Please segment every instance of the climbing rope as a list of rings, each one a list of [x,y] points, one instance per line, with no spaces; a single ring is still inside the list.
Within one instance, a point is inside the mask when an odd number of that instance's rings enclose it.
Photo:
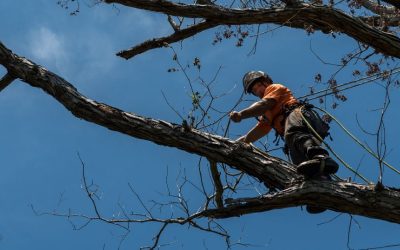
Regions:
[[[358,176],[364,181],[368,184],[372,183],[368,180],[362,175],[355,170],[338,155],[321,137],[315,130],[309,122],[304,116],[302,113],[304,106],[303,106],[301,107],[300,108],[300,114],[307,126],[317,138],[317,139],[321,141],[336,158],[348,169],[352,172]]]
[[[387,77],[387,74],[382,73],[378,73],[373,75],[338,85],[335,88],[335,90],[323,90],[307,95],[301,97],[298,99],[303,99],[312,100],[326,96],[334,94],[334,93],[352,88],[368,83],[369,83],[382,78]],[[382,159],[370,148],[364,144],[356,137],[335,117],[331,114],[325,110],[317,107],[314,107],[327,115],[335,121],[351,138],[371,155],[390,169],[396,173],[400,175],[400,171]],[[312,132],[328,149],[343,165],[358,176],[364,181],[369,184],[370,182],[364,177],[355,170],[338,155],[321,137],[314,129],[305,117],[303,116],[302,111],[303,107],[301,107],[301,111],[300,113],[302,118]],[[400,73],[400,66],[388,72],[390,76]]]
[[[328,115],[330,117],[350,136],[353,140],[363,148],[371,155],[375,158],[380,161],[390,169],[398,174],[400,174],[400,171],[382,159],[370,148],[366,145],[364,144],[347,129],[339,120],[327,111],[323,109],[316,107],[315,108],[317,109]]]

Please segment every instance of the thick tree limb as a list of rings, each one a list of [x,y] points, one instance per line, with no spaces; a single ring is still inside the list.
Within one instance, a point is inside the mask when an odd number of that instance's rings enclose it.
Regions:
[[[372,26],[381,27],[382,27],[383,23],[383,21],[386,26],[398,27],[400,23],[400,16],[389,17],[371,16],[369,17],[360,17],[360,19]]]
[[[376,14],[381,15],[393,15],[398,14],[395,7],[391,7],[379,5],[376,1],[368,0],[358,0],[358,3],[365,7],[367,9]]]
[[[253,147],[244,147],[245,144],[235,142],[229,139],[203,132],[193,129],[189,130],[180,125],[170,123],[160,120],[142,117],[92,100],[80,94],[76,88],[62,78],[40,66],[22,57],[15,55],[0,42],[0,62],[11,73],[32,86],[40,88],[53,97],[77,117],[110,129],[133,137],[150,141],[158,144],[177,148],[206,157],[216,162],[225,163],[258,178],[262,181],[274,187],[281,188],[288,186],[298,176],[292,165],[278,158],[273,157]]]
[[[387,189],[377,192],[372,187],[349,183],[321,182],[316,181],[302,182],[300,177],[296,173],[292,165],[280,159],[271,156],[253,147],[248,147],[225,138],[196,130],[188,130],[181,126],[163,121],[143,117],[114,108],[105,104],[96,102],[82,95],[69,83],[57,75],[30,61],[11,52],[0,41],[0,62],[12,75],[33,86],[40,88],[53,97],[76,116],[109,129],[123,133],[133,137],[151,141],[158,144],[178,148],[188,152],[204,156],[213,161],[225,163],[249,174],[270,185],[284,190],[275,194],[266,195],[259,199],[246,199],[239,204],[222,209],[202,211],[200,216],[215,217],[220,218],[248,213],[265,211],[277,208],[296,206],[304,204],[320,205],[336,211],[348,212],[398,223],[400,222],[400,191]]]
[[[157,48],[164,47],[171,43],[174,43],[185,39],[203,31],[217,26],[217,25],[210,21],[204,21],[198,24],[197,24],[185,29],[180,30],[176,30],[172,35],[164,37],[149,40],[142,43],[127,50],[122,51],[116,54],[126,59],[129,59],[137,55],[145,52],[152,49]]]
[[[299,4],[303,3],[298,0],[281,0],[282,2],[286,4],[286,6],[293,6]]]
[[[397,8],[400,9],[400,1],[396,0],[381,0],[384,2],[388,3]]]
[[[400,223],[400,190],[386,189],[376,192],[374,186],[367,186],[344,182],[310,181],[299,183],[279,192],[271,194],[267,194],[261,197],[243,199],[235,200],[231,200],[226,208],[220,209],[211,209],[202,212],[203,216],[217,218],[225,218],[258,212],[262,212],[276,209],[292,207],[303,205],[315,205],[325,207],[332,210],[384,220],[396,223]]]
[[[0,92],[15,80],[16,78],[11,75],[12,74],[7,73],[7,74],[3,76],[4,77],[0,79]]]
[[[348,15],[339,10],[325,6],[317,6],[305,4],[301,4],[290,7],[269,9],[231,9],[218,6],[194,5],[189,5],[171,2],[164,0],[105,0],[106,3],[118,3],[126,6],[158,12],[170,15],[194,18],[203,18],[211,21],[216,24],[223,25],[238,25],[253,24],[272,23],[285,26],[304,29],[312,24],[313,30],[320,30],[327,33],[333,31],[339,31],[357,40],[374,48],[378,51],[386,55],[400,58],[400,39],[394,35],[376,29],[366,24],[359,19]]]

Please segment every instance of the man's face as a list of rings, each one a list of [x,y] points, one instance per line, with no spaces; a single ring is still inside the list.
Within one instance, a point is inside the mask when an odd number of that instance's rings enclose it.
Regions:
[[[265,88],[266,88],[264,83],[262,81],[258,81],[254,83],[251,89],[251,92],[252,94],[261,98],[264,96]]]

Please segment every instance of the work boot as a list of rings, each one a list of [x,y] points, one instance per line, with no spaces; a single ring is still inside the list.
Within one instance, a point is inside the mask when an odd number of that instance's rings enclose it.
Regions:
[[[297,172],[307,177],[312,177],[324,175],[328,175],[336,173],[338,171],[339,165],[332,158],[327,155],[315,155],[311,160],[305,161],[301,163],[297,166]]]

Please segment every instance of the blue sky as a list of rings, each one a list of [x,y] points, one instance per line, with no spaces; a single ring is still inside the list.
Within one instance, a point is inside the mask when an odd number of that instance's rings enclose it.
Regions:
[[[129,189],[128,182],[147,204],[152,200],[165,200],[166,181],[174,193],[177,184],[182,183],[182,172],[194,183],[200,185],[197,166],[198,157],[176,149],[163,147],[117,133],[76,118],[44,92],[17,80],[0,93],[0,145],[2,173],[0,177],[0,249],[117,249],[123,232],[115,227],[96,222],[79,231],[73,229],[67,219],[51,216],[36,216],[32,210],[65,212],[69,209],[77,213],[95,214],[82,188],[81,164],[77,156],[78,151],[86,165],[88,180],[93,180],[100,188],[101,199],[98,204],[104,216],[111,217],[119,213],[118,203],[130,211],[145,212]],[[164,16],[118,6],[102,5],[91,7],[82,4],[79,15],[71,16],[56,4],[56,0],[1,0],[0,5],[0,41],[18,54],[26,57],[60,75],[75,86],[85,96],[140,115],[180,123],[180,119],[165,102],[162,91],[180,115],[186,116],[190,109],[189,86],[182,72],[168,73],[167,69],[178,66],[172,60],[172,49],[159,49],[148,52],[128,61],[116,57],[115,53],[150,38],[168,34],[171,30]],[[316,73],[326,76],[334,72],[337,68],[322,64],[310,51],[310,45],[325,61],[336,62],[344,52],[358,47],[353,40],[342,35],[335,39],[317,34],[308,37],[303,30],[278,29],[259,38],[256,55],[248,56],[253,40],[247,40],[242,48],[236,48],[233,40],[224,41],[220,44],[212,45],[213,31],[204,33],[174,46],[182,63],[190,65],[195,57],[199,57],[202,65],[200,74],[207,82],[212,79],[218,67],[223,67],[212,89],[220,94],[229,92],[228,96],[217,100],[216,106],[227,111],[241,94],[241,79],[244,72],[253,69],[265,70],[278,82],[286,84],[298,96],[306,95]],[[219,221],[232,234],[232,242],[253,244],[246,249],[346,249],[349,215],[342,214],[332,222],[320,225],[338,215],[334,211],[312,216],[298,208],[292,208],[228,219]],[[376,129],[379,113],[373,110],[380,108],[384,95],[383,88],[374,83],[347,92],[349,99],[332,112],[358,136],[374,148],[374,137],[365,135],[357,126],[356,115],[368,131]],[[360,226],[353,222],[351,244],[354,249],[399,243],[398,236],[400,229],[398,225],[355,216]],[[224,239],[184,226],[172,225],[161,238],[161,244],[166,244],[165,249],[220,249],[224,247]],[[374,182],[377,178],[377,164],[345,136],[334,124],[332,130],[334,141],[329,143],[354,167],[362,160],[360,167],[365,175]],[[396,109],[400,104],[399,88],[391,88],[391,107],[388,111],[386,124],[388,151],[387,161],[399,166],[399,147],[397,125],[400,119]],[[161,225],[133,225],[131,232],[121,246],[122,249],[134,249],[151,244],[152,237]],[[232,124],[229,133],[233,139],[244,133],[255,123],[252,119],[239,124]],[[189,185],[184,193],[190,200],[193,212],[201,205],[202,196]],[[387,185],[396,186],[400,177],[387,170],[383,179]],[[338,83],[351,80],[350,69],[338,75]],[[348,170],[343,168],[338,172],[341,177],[353,176]],[[192,80],[200,73],[192,68],[187,72]],[[256,196],[258,191],[254,188],[247,191],[249,195]]]

